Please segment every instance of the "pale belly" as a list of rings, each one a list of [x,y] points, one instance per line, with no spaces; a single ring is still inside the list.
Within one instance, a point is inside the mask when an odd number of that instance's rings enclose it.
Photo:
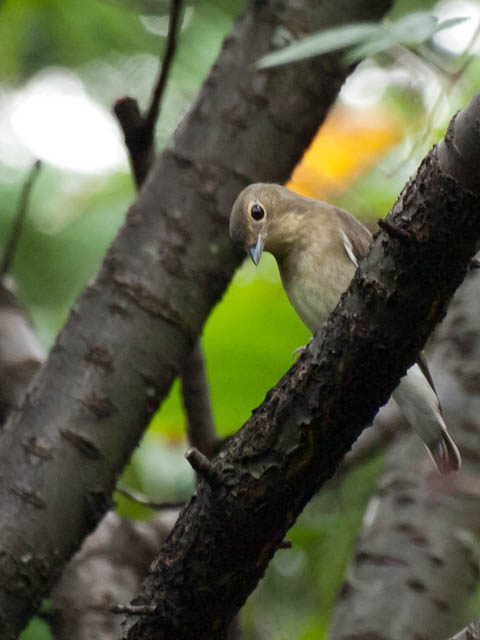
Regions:
[[[347,289],[354,274],[355,267],[344,263],[337,265],[328,264],[330,268],[318,270],[314,273],[315,277],[308,279],[295,277],[287,280],[281,270],[283,284],[288,297],[292,305],[303,322],[313,333],[324,324],[328,316],[337,304],[342,293]]]

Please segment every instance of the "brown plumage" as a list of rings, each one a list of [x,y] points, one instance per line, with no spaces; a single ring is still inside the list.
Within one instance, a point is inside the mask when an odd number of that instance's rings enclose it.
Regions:
[[[242,191],[233,206],[230,221],[230,233],[234,242],[249,254],[257,265],[264,250],[273,254],[278,264],[281,277],[288,298],[302,320],[313,333],[322,325],[351,281],[360,260],[367,252],[372,239],[370,233],[361,223],[344,210],[321,201],[299,195],[282,186],[273,184],[253,184]],[[460,467],[460,457],[457,448],[447,431],[438,400],[426,363],[421,355],[421,362],[411,367],[392,395],[425,444],[440,472],[445,474]]]

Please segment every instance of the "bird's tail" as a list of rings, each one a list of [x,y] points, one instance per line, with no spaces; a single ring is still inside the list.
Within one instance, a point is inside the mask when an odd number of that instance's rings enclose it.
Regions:
[[[426,444],[426,446],[438,470],[442,474],[447,474],[453,471],[457,471],[461,465],[461,458],[457,446],[447,431],[445,430],[436,444],[430,447]]]
[[[461,460],[458,448],[449,434],[441,412],[439,401],[433,386],[424,374],[419,365],[415,364],[409,369],[392,395],[407,419],[423,441],[438,470],[443,475],[459,469],[461,464]]]

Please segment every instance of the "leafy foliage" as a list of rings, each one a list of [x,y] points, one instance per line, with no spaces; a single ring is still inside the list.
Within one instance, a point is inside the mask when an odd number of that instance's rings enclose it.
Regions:
[[[366,57],[378,54],[396,45],[402,45],[406,47],[416,47],[430,40],[435,33],[451,27],[468,19],[464,17],[460,17],[439,22],[437,18],[428,13],[420,12],[407,15],[394,22],[381,24],[370,22],[351,24],[328,29],[323,31],[293,42],[283,49],[268,54],[259,60],[258,67],[265,68],[295,62],[300,60],[334,51],[351,47],[350,51],[346,57],[346,61],[350,63],[355,62]]]

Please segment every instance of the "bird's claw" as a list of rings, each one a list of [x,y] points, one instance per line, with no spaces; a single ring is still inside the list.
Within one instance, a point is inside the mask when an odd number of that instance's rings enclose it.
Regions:
[[[311,337],[307,345],[303,345],[295,349],[292,354],[292,359],[294,362],[296,358],[301,356],[308,348],[313,339],[313,337]]]

